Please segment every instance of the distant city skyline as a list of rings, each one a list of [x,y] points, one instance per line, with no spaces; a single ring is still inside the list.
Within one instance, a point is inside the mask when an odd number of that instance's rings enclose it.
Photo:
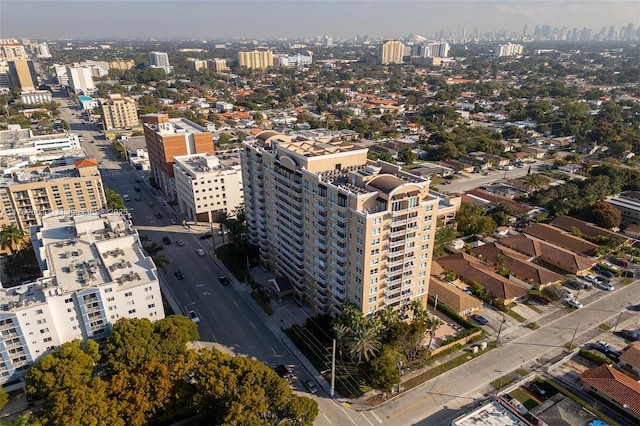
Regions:
[[[340,38],[352,38],[358,35],[367,35],[371,37],[398,38],[411,34],[418,34],[431,37],[438,32],[462,34],[465,29],[471,35],[477,27],[480,33],[503,31],[521,34],[526,24],[528,34],[532,34],[536,26],[565,27],[569,30],[589,28],[595,33],[612,26],[618,30],[630,23],[637,27],[640,14],[640,4],[637,0],[621,1],[486,1],[482,0],[470,1],[279,1],[264,0],[244,1],[208,1],[140,0],[136,1],[114,0],[108,1],[0,0],[0,38],[67,39],[105,39],[128,38],[150,39],[193,38],[211,39],[234,38],[305,38],[325,35]]]

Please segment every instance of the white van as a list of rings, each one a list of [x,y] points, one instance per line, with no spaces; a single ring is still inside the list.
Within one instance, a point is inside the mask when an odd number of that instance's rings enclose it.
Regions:
[[[122,196],[124,201],[126,202],[130,201],[130,198],[128,194],[123,194],[123,196]]]

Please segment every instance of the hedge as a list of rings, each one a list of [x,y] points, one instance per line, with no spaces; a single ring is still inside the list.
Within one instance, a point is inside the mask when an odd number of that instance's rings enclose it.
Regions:
[[[606,364],[612,365],[614,362],[605,356],[599,353],[589,349],[581,348],[578,354],[584,358],[585,358],[595,362],[601,365]]]

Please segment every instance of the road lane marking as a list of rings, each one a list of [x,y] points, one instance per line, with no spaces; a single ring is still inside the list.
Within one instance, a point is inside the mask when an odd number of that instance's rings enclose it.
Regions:
[[[364,412],[360,411],[360,412],[367,422],[372,426],[374,426],[372,422],[365,416]]]
[[[340,408],[348,419],[350,420],[352,424],[357,426],[357,423],[355,422],[354,421],[341,406]]]
[[[186,291],[184,292],[186,297],[189,297],[189,295]]]
[[[430,393],[416,402],[412,403],[388,416],[389,419],[398,416],[430,399],[448,389],[448,386],[443,386],[443,387]]]
[[[212,338],[214,342],[217,342],[217,338],[216,338],[215,334],[212,333]]]
[[[383,423],[383,421],[376,415],[374,411],[370,411],[370,412],[373,416],[379,423]]]
[[[233,301],[234,305],[237,307],[239,307],[238,303],[234,300]]]
[[[321,413],[326,419],[329,424],[333,424],[332,423],[329,419],[327,415],[325,413]]]
[[[271,346],[270,348],[274,355],[278,355],[278,354]]]
[[[250,320],[249,323],[250,324],[252,328],[256,329],[256,327]]]

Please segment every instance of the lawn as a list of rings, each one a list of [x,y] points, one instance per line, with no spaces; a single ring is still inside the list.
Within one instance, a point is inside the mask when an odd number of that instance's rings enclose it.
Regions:
[[[525,391],[520,388],[516,388],[518,389],[513,390],[509,395],[521,402],[527,410],[530,410],[538,405],[537,401],[536,401]]]

